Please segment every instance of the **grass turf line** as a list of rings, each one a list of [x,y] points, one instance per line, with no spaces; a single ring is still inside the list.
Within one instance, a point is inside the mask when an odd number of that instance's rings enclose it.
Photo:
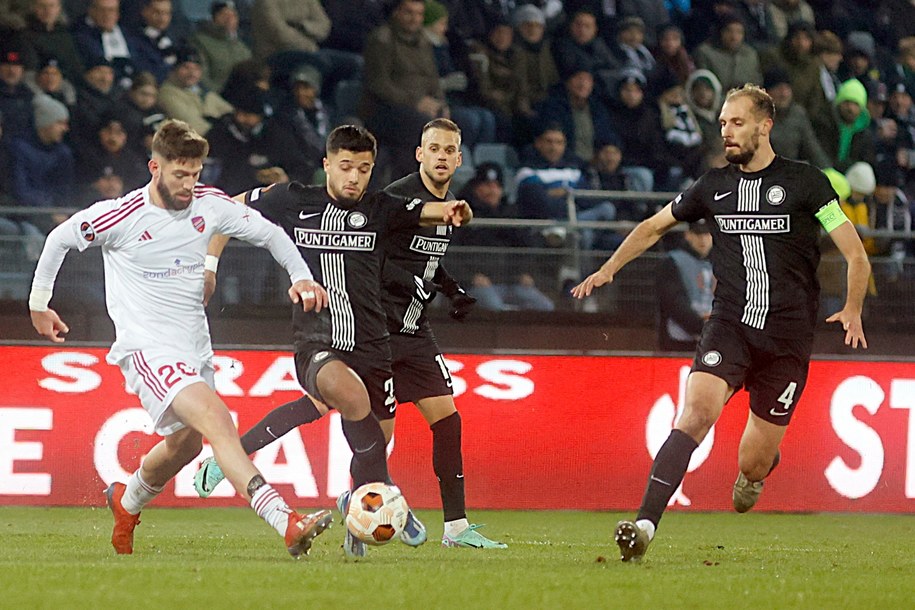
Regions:
[[[510,544],[509,550],[443,549],[438,544],[442,529],[439,512],[419,511],[429,530],[430,542],[415,550],[399,543],[369,550],[369,557],[359,562],[345,562],[340,547],[344,527],[338,522],[317,540],[309,558],[296,562],[287,556],[280,538],[247,509],[148,509],[138,529],[134,556],[117,557],[110,545],[111,516],[106,509],[0,507],[0,608],[221,608],[267,608],[300,603],[310,608],[366,607],[409,608],[661,608],[910,608],[915,590],[915,521],[911,516],[734,514],[672,513],[666,516],[643,564],[621,564],[610,534],[619,514],[584,512],[521,512],[471,511],[472,519],[488,525],[481,532]]]

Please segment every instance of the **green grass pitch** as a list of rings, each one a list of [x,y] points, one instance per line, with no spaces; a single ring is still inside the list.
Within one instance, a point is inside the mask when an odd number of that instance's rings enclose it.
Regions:
[[[371,549],[366,560],[345,562],[340,546],[344,527],[338,522],[317,540],[310,557],[296,562],[287,556],[280,539],[247,509],[147,509],[137,530],[135,555],[116,557],[109,543],[111,517],[106,509],[0,507],[0,608],[226,609],[243,608],[366,608],[370,609],[455,608],[698,608],[915,608],[915,520],[912,516],[733,514],[669,513],[642,564],[621,564],[610,534],[619,514],[584,512],[506,512],[472,511],[473,520],[487,524],[484,533],[511,544],[508,550],[443,549],[438,545],[442,529],[439,512],[419,511],[430,533],[430,542],[416,550],[397,543]]]

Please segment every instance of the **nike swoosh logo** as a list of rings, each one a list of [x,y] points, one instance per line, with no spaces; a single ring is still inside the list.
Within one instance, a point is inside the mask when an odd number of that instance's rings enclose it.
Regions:
[[[396,404],[390,407],[389,410],[390,413],[394,413],[396,409]]]
[[[301,220],[305,220],[322,214],[322,212],[307,214],[303,213],[305,212],[300,212],[299,215],[299,219]]]
[[[732,194],[732,191],[731,191],[721,194],[720,195],[717,191],[714,195],[714,201],[718,201]]]
[[[265,430],[269,435],[275,439],[279,439],[278,438],[272,431],[270,426],[266,426],[265,429]]]
[[[415,281],[417,293],[421,298],[423,300],[428,300],[431,296],[431,292],[424,290],[421,278],[415,277]]]
[[[788,415],[789,411],[781,412],[777,412],[773,407],[771,410],[770,408],[770,413],[772,416],[779,417]]]
[[[369,447],[363,450],[355,449],[354,450],[355,453],[360,454],[364,454],[370,451],[377,445],[377,441],[372,443]]]
[[[457,476],[456,474],[456,478],[461,479],[465,478],[463,474],[458,474]]]

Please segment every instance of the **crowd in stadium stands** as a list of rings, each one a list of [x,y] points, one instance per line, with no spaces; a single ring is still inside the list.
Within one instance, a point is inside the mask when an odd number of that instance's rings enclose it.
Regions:
[[[904,0],[236,0],[29,0],[0,0],[0,205],[84,207],[97,200],[121,195],[145,183],[150,135],[166,116],[185,120],[210,139],[212,151],[202,179],[231,193],[281,180],[319,181],[324,138],[333,125],[359,121],[371,129],[381,143],[375,186],[416,170],[414,152],[423,124],[437,116],[451,117],[463,129],[464,165],[456,176],[454,188],[486,206],[483,216],[566,220],[568,188],[674,192],[724,160],[717,115],[727,89],[748,82],[765,86],[778,105],[772,141],[777,153],[842,173],[853,186],[845,203],[848,214],[862,227],[910,230],[915,192],[915,2]],[[655,210],[642,202],[581,200],[576,216],[586,220],[640,220]],[[0,234],[35,237],[47,232],[58,218],[0,216]],[[568,237],[558,230],[530,235],[512,229],[498,240],[517,245],[562,245]],[[912,255],[912,241],[872,240],[868,249],[874,255]],[[584,248],[614,248],[621,236],[592,231],[581,236]],[[499,197],[482,191],[499,181]],[[493,239],[467,235],[467,242]]]

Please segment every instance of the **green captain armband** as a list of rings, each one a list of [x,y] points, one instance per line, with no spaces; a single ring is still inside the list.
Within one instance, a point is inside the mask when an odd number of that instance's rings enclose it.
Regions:
[[[815,215],[818,220],[827,232],[831,232],[846,222],[849,221],[835,198],[817,211]]]

